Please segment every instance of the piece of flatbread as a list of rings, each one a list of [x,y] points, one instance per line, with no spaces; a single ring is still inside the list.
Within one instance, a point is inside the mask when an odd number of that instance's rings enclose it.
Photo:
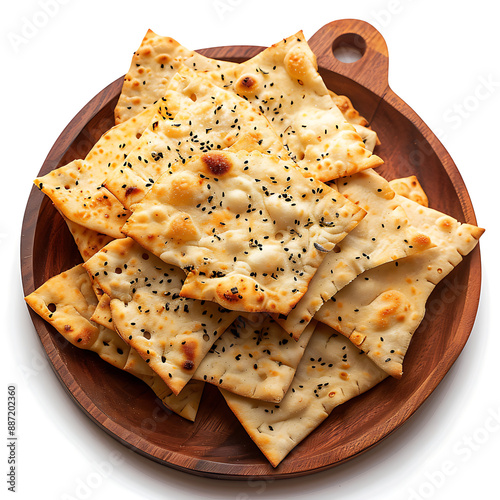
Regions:
[[[221,391],[227,403],[247,432],[273,466],[277,467],[290,451],[325,420],[335,407],[370,389],[384,379],[387,375],[345,338],[324,325],[318,324],[306,349],[291,385],[283,400],[279,404],[260,401],[239,396],[224,390]]]
[[[95,352],[105,361],[136,376],[148,384],[167,407],[184,418],[194,421],[203,390],[203,382],[192,381],[177,397],[161,379],[114,331],[94,324],[90,320],[97,303],[90,279],[82,265],[77,266],[50,279],[40,287],[25,298],[28,305],[71,343],[77,347]]]
[[[310,324],[297,343],[281,327],[266,314],[254,313],[244,318],[240,316],[224,333],[216,342],[200,364],[193,378],[198,380],[205,381],[239,395],[270,402],[280,402],[286,393],[315,326],[314,322]]]
[[[355,130],[359,134],[368,150],[373,153],[376,146],[381,144],[375,131],[371,130],[368,126],[368,120],[359,113],[354,107],[350,99],[346,96],[337,94],[330,90],[329,91],[334,103],[339,109],[347,121],[354,126]]]
[[[202,300],[212,300],[229,309],[253,312],[275,312],[287,314],[305,292],[309,282],[325,255],[354,228],[365,215],[364,211],[325,184],[304,176],[297,166],[269,154],[221,151],[205,153],[182,164],[172,166],[172,173],[161,176],[141,202],[137,204],[122,231],[164,261],[190,271],[182,288],[181,295]]]
[[[251,59],[239,64],[222,65],[220,62],[197,56],[200,60],[183,59],[185,65],[193,69],[211,70],[206,71],[218,86],[232,90],[250,102],[267,117],[296,162],[318,180],[327,181],[382,164],[382,160],[367,149],[355,129],[344,117],[336,105],[317,70],[316,58],[309,47],[302,31],[266,49]],[[151,92],[142,88],[149,86],[149,80],[159,81],[158,73],[153,77],[154,70],[148,78],[144,78],[141,87],[141,77],[127,76],[117,110],[117,116],[123,115],[125,102],[132,96],[140,103],[141,99],[151,99]],[[155,38],[152,34],[147,42],[148,60],[156,54],[173,52],[170,45],[165,46],[161,36],[159,46],[154,48]],[[171,79],[175,70],[169,70],[165,80]],[[143,70],[144,63],[139,61],[140,66],[132,72]],[[162,94],[156,93],[153,100],[159,99]],[[158,71],[157,64],[147,63]],[[132,81],[136,90],[131,90]],[[181,67],[180,63],[174,69]]]
[[[267,117],[287,148],[292,159],[312,176],[323,181],[327,181],[355,173],[368,168],[374,168],[382,164],[382,160],[368,150],[354,128],[344,117],[334,102],[324,82],[318,72],[316,58],[308,45],[302,32],[298,32],[227,71],[213,71],[209,73],[216,84],[229,88],[250,102]]]
[[[121,93],[115,111],[115,123],[119,124],[138,114],[161,98],[164,94],[170,80],[182,66],[187,65],[192,68],[200,71],[209,70],[227,70],[236,64],[234,63],[210,59],[184,47],[172,38],[157,35],[152,30],[148,30],[138,49],[133,56],[129,70],[125,76]]]
[[[75,160],[64,166],[56,169],[34,181],[40,190],[49,197],[63,216],[75,223],[99,233],[115,238],[124,237],[119,230],[130,213],[123,206],[102,184],[115,168],[122,165],[126,156],[136,145],[155,112],[153,108],[144,111],[126,122],[107,131],[96,143],[84,160]]]
[[[196,71],[211,71],[218,70],[226,71],[236,68],[238,64],[225,61],[207,58],[182,46],[172,38],[158,35],[151,30],[148,30],[138,49],[134,53],[129,70],[125,76],[121,93],[115,111],[115,123],[119,124],[134,116],[153,104],[163,96],[167,89],[169,82],[180,69],[187,67]],[[347,122],[357,126],[366,127],[368,122],[354,107],[348,97],[329,91],[334,103],[342,113]]]
[[[378,366],[397,379],[402,376],[402,364],[413,334],[424,317],[426,301],[437,284],[452,271],[475,246],[484,230],[469,224],[462,224],[453,218],[433,209],[424,207],[409,199],[396,195],[408,217],[410,223],[428,234],[436,246],[395,262],[391,262],[365,272],[335,295],[334,300],[326,302],[314,317],[339,331],[365,352]]]
[[[310,283],[307,292],[286,317],[280,316],[275,318],[283,328],[297,339],[314,315],[326,301],[330,300],[340,290],[363,272],[381,265],[419,252],[432,246],[431,238],[411,225],[401,205],[402,198],[396,195],[386,180],[373,170],[369,169],[337,182],[338,187],[342,194],[367,212],[366,217],[335,247],[334,251],[327,254]]]
[[[329,89],[329,93],[333,101],[342,113],[345,118],[349,123],[363,127],[368,127],[368,120],[359,113],[354,107],[351,101],[348,97],[343,95],[339,95]]]
[[[98,285],[110,298],[110,307],[113,326],[123,339],[136,350],[149,365],[165,382],[175,394],[179,393],[192,377],[201,361],[218,338],[237,316],[237,313],[228,311],[211,302],[196,301],[184,298],[179,295],[186,274],[176,266],[166,264],[128,238],[113,241],[87,261],[84,265]]]
[[[212,150],[225,149],[245,139],[247,147],[258,146],[260,150],[283,156],[286,152],[280,139],[265,117],[254,109],[249,103],[232,92],[218,87],[201,74],[183,67],[173,78],[170,85],[174,89],[167,90],[155,106],[157,110],[141,140],[130,154],[122,167],[114,171],[107,179],[105,185],[127,208],[141,200],[152,185],[163,173],[171,171],[173,165],[178,162],[182,164],[192,156]],[[253,137],[253,143],[249,142],[248,137]]]
[[[86,227],[80,225],[63,216],[64,219],[73,237],[83,261],[87,260],[108,243],[114,239],[112,237],[95,231]]]
[[[389,181],[390,187],[398,194],[405,197],[410,199],[423,206],[428,207],[428,198],[426,194],[418,180],[416,176],[413,175],[408,177],[396,179]]]

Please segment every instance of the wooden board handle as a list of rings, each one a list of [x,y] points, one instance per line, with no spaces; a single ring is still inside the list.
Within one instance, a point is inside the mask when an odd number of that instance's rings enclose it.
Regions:
[[[308,42],[317,58],[318,65],[324,68],[354,80],[380,96],[384,94],[388,87],[388,51],[386,43],[381,34],[370,24],[360,20],[350,19],[344,19],[328,23],[315,33]],[[343,46],[356,50],[361,54],[361,58],[351,63],[342,62],[335,57],[334,50]]]

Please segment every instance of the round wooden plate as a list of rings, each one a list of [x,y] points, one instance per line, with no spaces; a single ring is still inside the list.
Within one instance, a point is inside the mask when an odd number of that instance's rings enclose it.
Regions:
[[[191,423],[167,411],[149,389],[137,379],[108,365],[93,353],[80,350],[68,343],[37,315],[30,311],[36,329],[56,374],[73,399],[92,420],[113,437],[142,455],[168,466],[202,476],[231,479],[245,479],[249,477],[284,478],[308,474],[340,464],[368,450],[404,423],[433,391],[461,352],[471,331],[477,310],[480,290],[480,255],[477,247],[433,292],[427,305],[427,315],[415,335],[404,363],[404,374],[401,380],[387,379],[370,391],[337,408],[325,422],[291,452],[275,470],[271,467],[226,405],[217,389],[207,384],[196,422]],[[355,20],[341,20],[324,25],[309,41],[317,57],[320,72],[329,88],[352,99],[354,105],[369,121],[381,140],[376,153],[386,161],[378,171],[388,179],[416,174],[429,197],[430,206],[451,215],[461,221],[476,224],[473,208],[464,183],[454,163],[440,142],[416,114],[388,87],[388,51],[382,36],[369,24]],[[22,273],[25,295],[29,294],[49,278],[81,262],[70,232],[49,199],[34,187],[27,205],[23,224],[21,254]],[[83,158],[101,135],[113,125],[113,111],[123,83],[121,77],[101,92],[84,107],[65,129],[52,148],[40,171],[42,175],[77,158]],[[200,50],[206,56],[240,62],[260,52],[263,47],[231,46]],[[343,45],[356,48],[363,56],[355,63],[343,63],[335,58],[333,50]]]

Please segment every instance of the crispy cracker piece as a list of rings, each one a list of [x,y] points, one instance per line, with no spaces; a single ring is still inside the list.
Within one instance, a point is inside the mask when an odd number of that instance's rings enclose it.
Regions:
[[[319,180],[326,181],[353,174],[364,169],[377,167],[383,163],[379,157],[371,154],[352,125],[347,121],[334,103],[330,94],[317,70],[316,58],[305,40],[303,33],[300,32],[266,49],[255,57],[238,65],[229,71],[210,72],[213,80],[222,86],[227,86],[249,101],[267,117],[289,151],[290,155],[303,169]]]
[[[309,325],[299,342],[295,342],[283,329],[266,314],[254,313],[244,318],[240,316],[224,333],[216,342],[201,363],[194,375],[194,379],[205,381],[239,395],[256,399],[273,402],[280,402],[286,393],[315,326],[314,322]]]
[[[405,178],[394,179],[388,183],[394,191],[398,194],[407,198],[423,206],[428,207],[428,199],[426,194],[418,180],[416,176],[413,175]]]
[[[178,162],[183,163],[192,156],[212,150],[225,149],[239,142],[241,146],[250,147],[256,143],[259,149],[273,154],[286,155],[283,144],[265,117],[254,109],[249,103],[229,90],[219,88],[202,75],[187,68],[182,68],[170,82],[171,89],[166,91],[157,104],[157,111],[153,117],[150,125],[137,146],[127,157],[125,164],[107,179],[105,185],[126,207],[130,208],[142,199],[151,186],[163,173],[171,171],[172,165]]]
[[[329,93],[334,103],[338,108],[349,123],[362,127],[368,127],[368,120],[359,113],[354,107],[351,101],[348,97],[343,95],[339,95],[329,89]]]
[[[35,183],[43,193],[50,197],[56,207],[64,217],[80,225],[97,232],[115,238],[124,237],[119,230],[129,213],[123,206],[102,184],[115,168],[122,165],[125,157],[134,147],[154,114],[155,109],[148,109],[126,122],[111,129],[103,135],[88,154],[84,160],[76,160],[64,166],[54,170],[42,177],[35,179]]]
[[[105,361],[136,376],[148,384],[167,407],[176,413],[190,420],[194,421],[201,397],[203,387],[203,383],[195,381],[189,384],[179,396],[175,396],[162,380],[149,367],[114,331],[95,324],[90,320],[97,303],[90,278],[81,264],[50,279],[40,287],[25,298],[29,306],[38,314],[55,328],[67,340],[77,347],[95,352]]]
[[[82,257],[83,261],[87,260],[108,243],[114,239],[107,235],[95,231],[80,225],[63,216],[64,219],[73,237],[79,251]]]
[[[115,111],[115,123],[119,124],[136,115],[162,97],[170,80],[180,68],[186,64],[190,67],[199,70],[226,70],[232,67],[235,63],[210,59],[184,47],[172,38],[157,35],[152,30],[148,30],[140,46],[133,56],[129,70],[125,76],[121,93]]]
[[[287,454],[326,419],[335,407],[370,389],[388,376],[346,339],[325,325],[318,324],[306,349],[290,387],[280,404],[258,401],[240,396],[220,389],[227,403],[247,432],[273,466],[277,467]]]
[[[469,224],[462,224],[450,216],[429,208],[424,207],[409,199],[396,195],[411,224],[428,233],[436,246],[395,262],[391,262],[365,272],[335,295],[335,300],[328,301],[316,314],[314,318],[327,324],[343,334],[364,351],[381,368],[398,379],[402,376],[402,364],[413,334],[424,317],[426,300],[437,284],[452,271],[475,246],[484,230]]]
[[[193,69],[212,70],[206,72],[218,86],[232,90],[250,102],[267,117],[283,141],[295,161],[312,175],[323,182],[381,165],[383,161],[368,150],[353,126],[347,121],[335,104],[317,70],[316,60],[301,31],[266,49],[255,57],[241,64],[224,65],[217,61],[199,57],[203,62],[186,60],[184,64]],[[123,95],[132,95],[132,91],[124,87]],[[142,87],[136,83],[141,80],[135,79],[138,93]],[[119,113],[123,113],[123,106],[119,104]],[[154,99],[159,99],[162,94],[158,93]],[[172,71],[165,79],[172,78]],[[152,52],[156,53],[156,48],[151,48]],[[144,81],[146,86],[148,82],[147,77]]]
[[[367,212],[366,217],[335,247],[334,251],[328,253],[310,283],[307,292],[286,317],[275,317],[280,325],[297,339],[321,306],[357,276],[367,270],[381,265],[419,252],[432,246],[429,236],[411,225],[401,205],[402,198],[397,196],[390,187],[388,182],[373,170],[369,169],[337,182],[340,192]]]
[[[329,89],[329,93],[333,100],[333,101],[348,122],[353,125],[356,131],[360,136],[368,150],[373,153],[376,146],[380,144],[378,137],[375,131],[374,131],[368,127],[368,122],[354,107],[351,101],[347,96],[338,95]]]
[[[310,178],[305,178],[295,165],[271,155],[243,151],[236,153],[227,151],[206,153],[193,158],[185,164],[172,166],[172,173],[163,175],[134,210],[135,211],[121,230],[163,260],[190,271],[182,288],[181,295],[202,300],[212,300],[229,309],[253,312],[279,312],[286,315],[305,292],[309,282],[325,255],[355,227],[366,213],[327,185]]]
[[[202,302],[184,298],[179,295],[185,274],[182,270],[175,266],[166,264],[142,248],[130,238],[113,241],[84,264],[91,276],[111,299],[110,306],[114,328],[127,343],[133,347],[148,364],[165,382],[175,394],[179,393],[191,378],[214,342],[233,321],[237,317],[236,313],[228,311],[211,302]]]

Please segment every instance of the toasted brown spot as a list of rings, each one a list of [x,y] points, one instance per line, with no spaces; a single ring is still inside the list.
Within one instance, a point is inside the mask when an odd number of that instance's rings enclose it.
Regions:
[[[64,328],[65,331],[68,332],[72,331],[72,327],[69,325],[65,325]]]
[[[377,302],[377,312],[373,320],[374,324],[379,328],[388,328],[391,323],[394,319],[399,321],[403,321],[409,306],[408,301],[402,293],[396,290],[389,290],[380,295],[376,300]]]
[[[211,173],[215,175],[222,175],[228,172],[232,166],[228,158],[222,154],[216,153],[208,153],[204,155],[203,154],[202,159]]]
[[[194,356],[195,358],[197,344],[193,341],[187,341],[181,344],[182,349],[186,358],[186,360],[183,364],[184,369],[188,370],[192,370],[194,367]]]
[[[418,234],[418,235],[414,237],[412,242],[415,246],[419,248],[422,247],[424,248],[428,246],[431,242],[430,238],[426,235],[422,234]]]
[[[250,76],[246,76],[240,81],[241,85],[247,88],[250,88],[256,84],[256,81]]]
[[[126,189],[125,196],[129,196],[135,193],[140,191],[139,188],[130,186]]]
[[[229,302],[236,302],[240,299],[239,298],[238,294],[236,294],[229,292],[227,292],[223,294],[222,298]]]

